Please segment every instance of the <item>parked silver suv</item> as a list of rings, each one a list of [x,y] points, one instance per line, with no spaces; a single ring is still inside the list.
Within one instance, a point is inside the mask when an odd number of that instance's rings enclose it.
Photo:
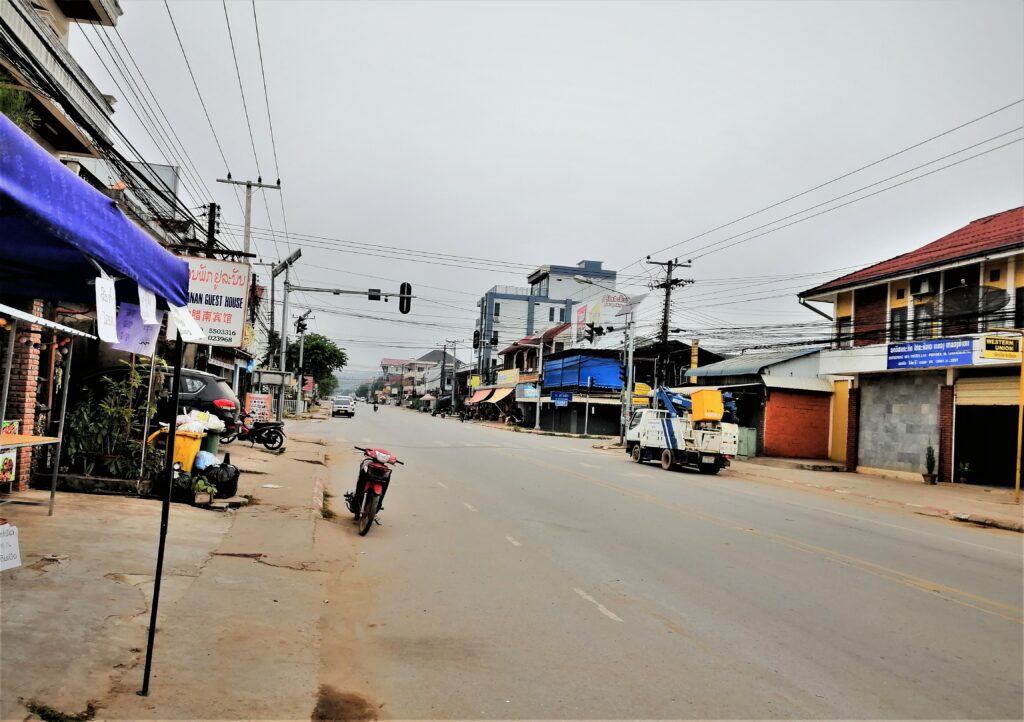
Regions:
[[[355,406],[353,397],[349,396],[335,396],[332,401],[332,416],[336,416],[343,415],[349,417],[353,417],[355,413]]]

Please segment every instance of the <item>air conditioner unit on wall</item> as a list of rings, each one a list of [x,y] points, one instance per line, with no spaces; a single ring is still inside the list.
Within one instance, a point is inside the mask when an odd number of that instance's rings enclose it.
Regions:
[[[935,285],[930,277],[925,276],[911,279],[910,286],[911,295],[917,296],[922,295],[929,295],[935,293],[937,289],[932,287]]]

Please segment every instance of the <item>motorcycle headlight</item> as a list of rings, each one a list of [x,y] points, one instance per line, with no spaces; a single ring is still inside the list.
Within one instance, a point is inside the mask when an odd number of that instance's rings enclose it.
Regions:
[[[390,459],[390,455],[381,451],[377,451],[375,454],[377,461],[381,463],[388,463]]]

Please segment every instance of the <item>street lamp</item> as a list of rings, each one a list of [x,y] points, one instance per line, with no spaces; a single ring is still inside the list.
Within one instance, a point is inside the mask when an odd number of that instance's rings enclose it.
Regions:
[[[1017,442],[1014,503],[1019,504],[1021,500],[1021,460],[1022,444],[1024,420],[1024,330],[1011,328],[994,327],[988,331],[1018,334],[1019,338],[1019,351],[1021,355],[1021,360],[1018,396],[1018,411]]]
[[[633,413],[634,382],[633,373],[633,361],[635,342],[635,307],[643,298],[646,294],[640,297],[630,297],[624,341],[624,351],[627,375],[625,392],[624,413],[620,422],[620,443],[625,443],[625,434],[626,426]],[[618,293],[616,289],[610,288],[582,275],[574,275],[573,279],[578,283],[597,286]]]

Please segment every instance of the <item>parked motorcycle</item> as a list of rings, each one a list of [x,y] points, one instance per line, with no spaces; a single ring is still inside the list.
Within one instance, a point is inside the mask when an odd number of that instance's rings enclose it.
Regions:
[[[269,450],[276,450],[282,447],[285,440],[284,423],[276,421],[255,421],[250,414],[246,413],[240,417],[238,424],[233,429],[229,428],[226,433],[221,435],[219,443],[228,444],[236,440],[248,441],[252,444],[261,443]]]
[[[363,452],[364,457],[359,470],[355,491],[345,493],[344,497],[348,508],[358,523],[359,535],[365,536],[375,521],[379,522],[377,515],[382,509],[382,502],[388,488],[392,472],[392,465],[403,464],[395,455],[383,448],[375,448],[353,447]]]

